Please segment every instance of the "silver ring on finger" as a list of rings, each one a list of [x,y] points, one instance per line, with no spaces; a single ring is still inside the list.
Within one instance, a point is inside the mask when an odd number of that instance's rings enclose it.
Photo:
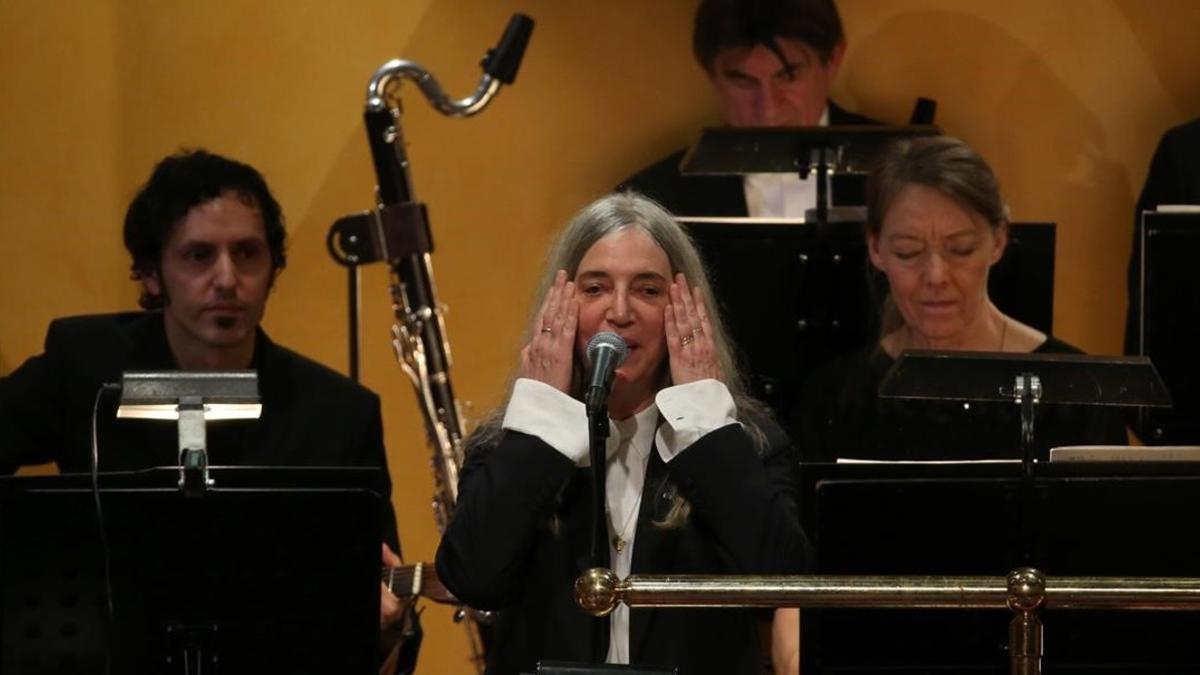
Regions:
[[[540,332],[544,334],[548,334],[553,333],[553,329],[549,327],[543,327]]]
[[[681,346],[688,346],[695,339],[694,335],[685,335],[680,338],[680,342]]]

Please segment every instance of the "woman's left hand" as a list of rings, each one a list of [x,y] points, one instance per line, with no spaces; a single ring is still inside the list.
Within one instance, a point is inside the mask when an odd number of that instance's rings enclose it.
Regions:
[[[669,355],[669,364],[673,384],[679,385],[710,378],[722,380],[723,376],[718,360],[710,323],[703,296],[698,288],[690,288],[683,274],[677,274],[670,288],[670,302],[664,311],[664,326]]]

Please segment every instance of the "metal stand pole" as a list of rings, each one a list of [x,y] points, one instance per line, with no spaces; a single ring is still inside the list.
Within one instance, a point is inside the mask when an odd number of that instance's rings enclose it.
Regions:
[[[829,188],[828,184],[829,168],[827,153],[828,149],[822,145],[817,151],[817,165],[815,173],[817,184],[817,200],[816,211],[818,232],[823,235],[828,227],[829,213]]]
[[[361,309],[360,304],[360,267],[354,263],[347,267],[348,277],[348,328],[349,350],[349,377],[356,382],[360,379],[359,369],[360,361],[360,340],[359,329]]]
[[[1036,447],[1034,443],[1035,406],[1040,402],[1041,388],[1040,378],[1032,373],[1025,372],[1018,375],[1014,384],[1015,401],[1020,407],[1021,435],[1020,439],[1022,455],[1020,540],[1022,560],[1026,564],[1031,564],[1033,560],[1034,535],[1037,510],[1036,506],[1035,471]]]
[[[605,568],[609,565],[608,522],[606,507],[606,442],[609,435],[609,421],[606,401],[599,404],[588,406],[587,412],[588,418],[592,483],[592,529],[591,558],[594,568]],[[608,652],[611,626],[609,617],[592,618],[592,659],[594,663],[605,663]]]
[[[1040,675],[1043,650],[1043,628],[1038,611],[1045,603],[1045,577],[1040,571],[1030,568],[1022,568],[1012,572],[1007,576],[1008,598],[1008,606],[1014,613],[1009,629],[1010,671],[1013,675]]]

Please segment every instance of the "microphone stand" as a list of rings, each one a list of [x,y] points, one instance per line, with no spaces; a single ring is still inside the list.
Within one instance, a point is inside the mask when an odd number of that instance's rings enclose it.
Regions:
[[[609,436],[608,398],[616,370],[628,355],[627,345],[617,334],[602,331],[591,338],[587,348],[587,359],[591,365],[591,371],[584,397],[585,408],[588,419],[589,453],[592,470],[592,517],[591,560],[592,568],[607,569],[610,565],[610,557],[606,503],[607,440]],[[594,620],[592,631],[592,661],[597,664],[605,663],[609,646],[611,625],[606,617]]]
[[[592,470],[592,505],[593,515],[592,526],[591,559],[592,567],[607,569],[610,565],[607,531],[608,527],[606,515],[606,444],[610,429],[607,408],[606,392],[602,388],[594,387],[588,391],[586,399],[589,434],[589,452]],[[610,639],[610,620],[606,617],[593,618],[592,661],[598,664],[605,662]]]

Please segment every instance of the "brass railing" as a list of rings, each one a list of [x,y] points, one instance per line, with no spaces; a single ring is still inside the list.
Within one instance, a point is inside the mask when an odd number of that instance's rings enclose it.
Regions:
[[[1009,632],[1010,672],[1014,675],[1036,675],[1041,672],[1042,640],[1041,608],[1064,609],[1200,610],[1200,578],[1048,577],[1036,569],[1020,568],[1003,577],[973,576],[718,576],[689,575],[649,576],[632,575],[620,581],[609,569],[591,569],[578,579],[575,588],[576,600],[587,612],[603,617],[621,603],[631,607],[735,607],[988,609],[1009,609],[1014,613]]]

